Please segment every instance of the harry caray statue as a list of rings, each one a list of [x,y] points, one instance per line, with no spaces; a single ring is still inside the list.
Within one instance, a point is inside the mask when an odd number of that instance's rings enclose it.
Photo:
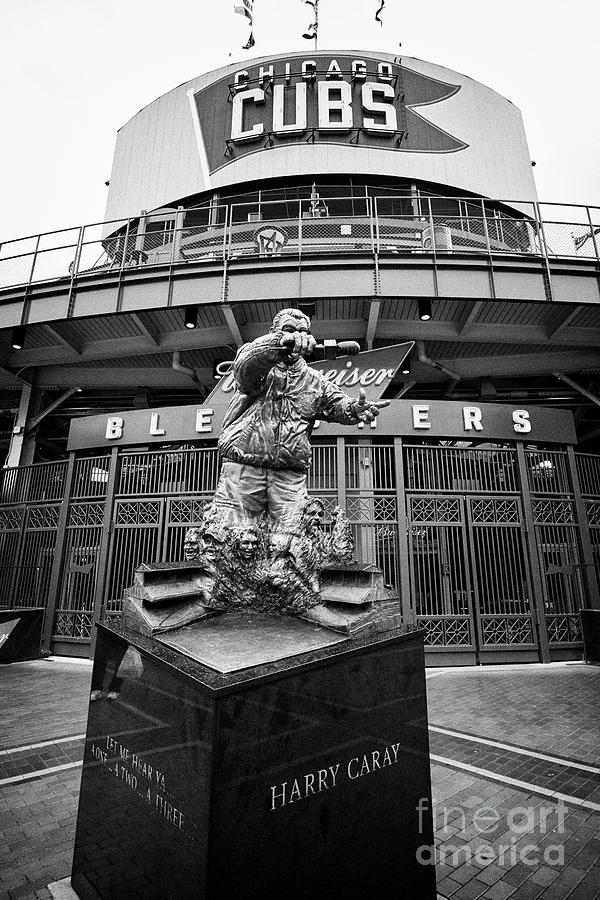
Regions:
[[[244,607],[262,611],[304,615],[322,602],[319,575],[324,567],[351,561],[353,548],[352,531],[342,510],[336,507],[330,532],[322,527],[323,502],[308,497],[306,481],[311,455],[309,440],[316,418],[349,425],[372,422],[387,401],[368,402],[362,389],[358,399],[350,397],[305,361],[317,344],[310,330],[310,319],[300,311],[292,308],[277,313],[269,333],[240,348],[234,363],[235,392],[223,424],[219,448],[224,459],[216,494],[199,527],[189,530],[186,539],[186,557],[200,559],[213,577],[208,607],[216,610]]]
[[[219,449],[224,459],[219,484],[214,498],[213,515],[224,523],[235,524],[267,513],[275,527],[282,519],[289,520],[304,506],[307,496],[306,478],[311,456],[310,437],[316,419],[349,425],[372,422],[388,401],[367,402],[362,388],[359,399],[350,397],[308,365],[305,359],[315,349],[316,341],[310,330],[310,319],[298,309],[288,308],[277,313],[269,333],[244,346],[238,351],[233,368],[236,390],[224,420]]]

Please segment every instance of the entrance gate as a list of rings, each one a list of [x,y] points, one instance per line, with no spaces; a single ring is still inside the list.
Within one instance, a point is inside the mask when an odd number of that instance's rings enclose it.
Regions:
[[[452,663],[496,662],[499,652],[503,661],[512,658],[522,661],[536,661],[539,657],[536,621],[530,600],[532,596],[525,543],[520,497],[413,496],[408,497],[408,519],[411,542],[410,566],[412,587],[418,621],[425,625],[427,646],[433,651],[442,649],[453,656]]]
[[[328,521],[336,504],[346,509],[355,538],[357,560],[381,567],[385,580],[401,597],[405,621],[422,623],[426,630],[426,653],[432,665],[581,658],[579,608],[597,603],[600,568],[600,457],[574,454],[572,448],[547,450],[515,444],[472,448],[443,444],[406,444],[398,437],[384,439],[339,437],[314,443],[309,492],[323,500]],[[124,588],[132,582],[134,569],[142,562],[182,559],[185,529],[199,523],[218,481],[219,461],[216,447],[203,445],[173,450],[139,451],[117,448],[92,456],[72,453],[68,460],[0,472],[0,607],[45,606],[44,647],[62,654],[89,655],[95,617],[118,614]]]

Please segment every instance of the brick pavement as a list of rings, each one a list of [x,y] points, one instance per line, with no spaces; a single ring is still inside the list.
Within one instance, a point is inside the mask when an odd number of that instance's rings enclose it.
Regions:
[[[598,765],[600,745],[600,691],[597,667],[578,664],[493,667],[448,670],[430,681],[433,690],[429,699],[430,722],[462,732],[472,733],[562,757]],[[440,678],[443,682],[443,691],[439,684]]]
[[[432,763],[432,776],[439,895],[456,900],[534,900],[593,900],[600,897],[600,668],[579,664],[438,670],[428,672],[428,699],[431,756],[448,760],[448,764]]]
[[[0,666],[0,691],[3,705],[2,728],[0,732],[0,898],[51,898],[47,885],[68,875],[71,866],[84,739],[78,736],[85,733],[92,663],[52,658]]]
[[[433,792],[440,896],[457,900],[531,900],[593,900],[600,897],[600,811],[594,808],[600,767],[600,667],[573,665],[440,670],[428,671],[428,693],[431,734]],[[51,898],[47,884],[66,878],[70,871],[81,768],[82,734],[85,730],[91,673],[90,664],[57,659],[0,666],[0,678],[5,714],[0,740],[0,898]],[[557,792],[573,798],[573,802],[560,801]]]

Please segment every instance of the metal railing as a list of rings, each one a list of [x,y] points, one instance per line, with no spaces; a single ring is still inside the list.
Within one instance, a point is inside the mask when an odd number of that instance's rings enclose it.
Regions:
[[[0,289],[63,279],[71,280],[138,267],[184,264],[189,262],[213,264],[227,260],[335,253],[350,254],[518,254],[548,259],[568,257],[600,260],[600,207],[501,200],[502,205],[515,209],[514,215],[490,207],[490,201],[454,198],[419,197],[412,208],[410,199],[405,202],[411,213],[390,214],[398,197],[326,197],[318,199],[229,204],[201,210],[207,224],[186,225],[186,218],[198,214],[199,210],[185,210],[92,224],[10,240],[0,244]],[[450,204],[461,214],[446,215]]]

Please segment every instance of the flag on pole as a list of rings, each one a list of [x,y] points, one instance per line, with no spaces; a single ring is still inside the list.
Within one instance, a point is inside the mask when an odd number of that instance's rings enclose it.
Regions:
[[[255,40],[253,34],[253,8],[254,0],[242,0],[242,5],[234,5],[234,12],[247,18],[251,29],[248,41],[243,47],[243,49],[249,49],[253,47],[255,43]]]
[[[304,39],[317,41],[318,35],[318,0],[301,0],[301,2],[311,6],[314,11],[314,21],[308,27],[306,31],[301,35]]]
[[[380,15],[385,6],[385,0],[377,0],[380,4],[378,9],[376,13],[375,14],[375,19],[382,27],[383,23],[381,19]]]
[[[253,4],[254,0],[242,0],[242,5],[234,5],[234,12],[243,16],[249,19],[250,25],[252,25],[253,14]]]

